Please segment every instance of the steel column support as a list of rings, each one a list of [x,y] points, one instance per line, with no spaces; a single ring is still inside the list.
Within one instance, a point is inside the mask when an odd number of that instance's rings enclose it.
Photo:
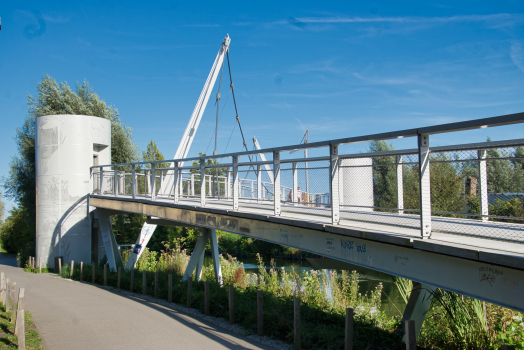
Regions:
[[[177,204],[179,203],[179,186],[181,186],[180,181],[180,174],[181,172],[179,168],[179,162],[174,162],[174,170],[173,174],[174,178],[173,190],[174,196],[174,203]]]
[[[262,188],[261,173],[261,166],[259,165],[257,165],[257,202],[260,202],[262,198],[261,196],[262,192]]]
[[[404,210],[403,185],[403,163],[402,156],[398,156],[396,157],[397,177],[397,203],[398,213],[400,214],[404,214]]]
[[[429,138],[429,134],[418,134],[419,165],[420,207],[421,238],[430,238],[432,229],[431,224],[431,201],[430,178],[430,159]]]
[[[298,203],[298,180],[297,167],[297,163],[293,161],[292,166],[293,185],[292,194],[292,203],[295,205],[299,204]]]
[[[137,180],[136,169],[136,165],[134,164],[132,164],[131,168],[132,186],[132,198],[135,199],[137,194]]]
[[[331,202],[331,206],[332,224],[338,224],[340,220],[340,199],[339,176],[339,166],[338,149],[338,145],[330,145],[330,186]]]
[[[118,171],[116,166],[114,166],[113,173],[114,173],[113,178],[113,184],[114,196],[116,197],[118,194]]]
[[[273,164],[274,186],[274,214],[278,216],[281,214],[281,210],[280,181],[280,155],[279,151],[274,151],[273,154]]]
[[[200,192],[201,206],[204,207],[206,203],[206,186],[205,167],[205,159],[201,159],[200,162],[200,175],[201,179],[200,184]]]
[[[221,272],[220,257],[218,247],[218,242],[216,232],[216,230],[207,228],[208,232],[208,236],[210,241],[212,257],[214,270],[217,281],[220,285],[221,286],[223,285],[222,270]]]
[[[151,166],[151,200],[156,200],[156,165],[154,162]]]
[[[479,168],[479,182],[480,190],[479,188],[480,196],[480,212],[482,216],[482,221],[488,221],[489,209],[488,195],[487,176],[487,163],[486,165],[487,151],[485,150],[478,150]]]
[[[118,247],[111,226],[111,219],[110,215],[105,211],[97,208],[97,216],[99,224],[100,231],[105,249],[105,254],[106,254],[109,266],[112,271],[116,271],[117,266],[122,266],[122,260],[118,250]]]
[[[437,288],[426,284],[422,284],[417,282],[413,282],[413,287],[404,312],[400,327],[404,327],[405,321],[411,320],[415,321],[415,334],[418,339],[418,336],[422,327],[426,314],[430,307],[434,291]]]
[[[238,156],[233,156],[233,209],[234,211],[238,211],[239,207],[239,192],[238,194],[239,189],[238,168]]]
[[[209,238],[205,229],[200,229],[200,235],[197,240],[196,244],[183,276],[182,280],[185,281],[192,276],[194,270],[197,268],[197,276],[196,274],[197,280],[200,280],[201,269],[203,264],[203,259],[206,245]]]

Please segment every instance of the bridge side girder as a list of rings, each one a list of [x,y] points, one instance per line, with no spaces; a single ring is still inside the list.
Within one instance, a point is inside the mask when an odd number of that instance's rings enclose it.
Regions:
[[[406,236],[388,234],[357,228],[343,227],[277,217],[215,209],[171,205],[142,201],[118,200],[93,196],[91,202],[93,206],[143,214],[180,222],[190,225],[217,229],[296,248],[419,282],[523,312],[524,308],[524,300],[521,296],[520,290],[524,284],[524,268],[515,268],[497,265],[487,261],[481,261],[480,258],[521,264],[524,259],[516,259],[514,254],[510,256],[457,247],[446,247],[440,242],[432,239],[419,242]],[[429,249],[446,252],[451,255],[434,253]]]

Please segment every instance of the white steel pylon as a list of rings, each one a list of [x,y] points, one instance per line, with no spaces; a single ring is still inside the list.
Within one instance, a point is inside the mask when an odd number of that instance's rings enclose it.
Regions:
[[[202,91],[192,114],[173,159],[181,159],[186,158],[194,138],[208,101],[226,55],[229,49],[230,39],[229,35],[226,35],[217,55]],[[156,225],[144,223],[140,234],[135,245],[135,249],[132,252],[126,264],[126,269],[131,269],[137,262],[144,248],[145,248],[156,228]],[[167,194],[173,191],[174,177],[174,170],[169,170],[163,180],[158,194]],[[180,161],[179,166],[184,164]]]

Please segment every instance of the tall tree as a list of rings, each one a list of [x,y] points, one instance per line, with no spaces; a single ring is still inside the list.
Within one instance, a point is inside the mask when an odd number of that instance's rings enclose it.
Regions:
[[[18,155],[12,158],[8,177],[4,179],[4,186],[6,193],[6,197],[15,201],[24,214],[17,215],[27,221],[27,225],[33,234],[32,242],[27,242],[34,244],[35,220],[36,215],[35,190],[35,134],[36,118],[43,115],[60,114],[70,114],[91,115],[109,119],[111,123],[111,141],[112,163],[119,163],[132,162],[138,158],[138,150],[132,138],[132,132],[131,128],[124,126],[119,117],[118,110],[113,106],[108,106],[93,90],[87,81],[76,85],[76,92],[71,90],[67,82],[58,83],[48,75],[44,75],[42,81],[37,84],[37,96],[27,95],[28,114],[22,126],[17,129],[15,140],[18,150]]]

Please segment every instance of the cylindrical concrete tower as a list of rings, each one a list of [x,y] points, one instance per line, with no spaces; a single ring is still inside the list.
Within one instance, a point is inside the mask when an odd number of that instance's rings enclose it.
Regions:
[[[36,252],[37,264],[41,257],[43,266],[54,267],[54,257],[63,256],[64,262],[77,261],[91,262],[91,225],[87,198],[92,188],[90,176],[90,166],[101,164],[110,164],[111,156],[111,124],[109,120],[93,116],[77,115],[49,115],[36,118],[36,194],[37,219],[36,238]]]

